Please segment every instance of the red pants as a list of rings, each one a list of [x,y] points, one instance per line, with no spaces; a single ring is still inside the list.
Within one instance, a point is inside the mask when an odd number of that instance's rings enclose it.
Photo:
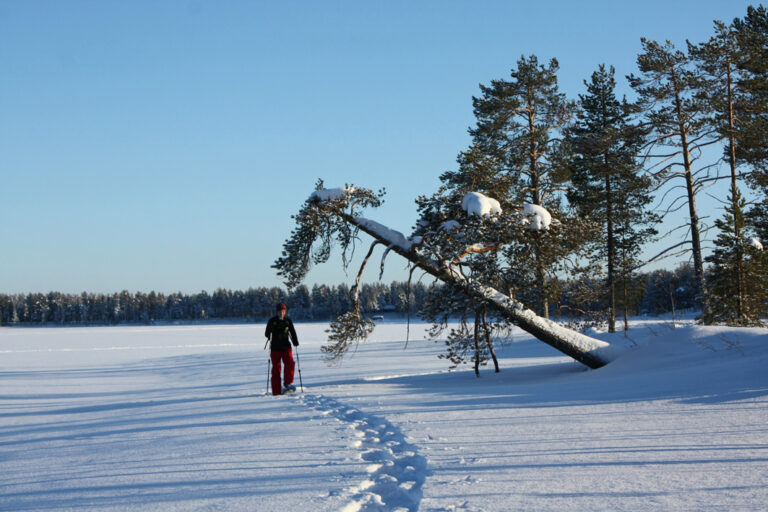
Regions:
[[[272,350],[270,355],[272,364],[271,382],[273,395],[278,395],[282,394],[281,377],[280,378],[281,368],[281,360],[284,365],[284,385],[292,384],[294,376],[294,371],[295,365],[290,348],[285,350]]]

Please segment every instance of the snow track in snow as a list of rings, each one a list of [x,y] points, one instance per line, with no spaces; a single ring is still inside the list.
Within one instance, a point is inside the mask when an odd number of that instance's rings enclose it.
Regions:
[[[422,487],[427,475],[426,459],[418,453],[418,448],[407,442],[402,432],[385,419],[368,414],[326,396],[309,394],[303,396],[304,402],[325,416],[331,416],[348,425],[351,441],[350,446],[359,450],[359,459],[368,464],[367,468],[368,476],[363,482],[346,490],[352,500],[341,512],[417,511],[422,497]]]

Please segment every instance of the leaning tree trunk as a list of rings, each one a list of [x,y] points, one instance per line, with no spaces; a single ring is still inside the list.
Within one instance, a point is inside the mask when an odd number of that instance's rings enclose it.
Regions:
[[[511,297],[493,288],[467,277],[447,262],[428,260],[420,256],[405,243],[402,235],[374,221],[361,217],[356,217],[334,208],[330,213],[338,216],[348,223],[355,226],[406,259],[414,265],[444,282],[459,285],[469,294],[489,304],[510,321],[539,340],[593,369],[601,367],[609,362],[605,349],[609,347],[607,343],[566,328],[539,316]]]

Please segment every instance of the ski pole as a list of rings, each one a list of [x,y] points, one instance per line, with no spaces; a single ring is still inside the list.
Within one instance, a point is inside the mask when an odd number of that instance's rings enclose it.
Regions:
[[[302,378],[300,364],[298,345],[296,345],[296,349],[297,367],[299,376],[301,392],[304,393]]]
[[[271,362],[271,358],[272,357],[268,356],[268,361],[267,382],[267,394],[269,393],[270,389],[270,378]],[[270,340],[269,336],[265,343],[264,349],[266,350],[268,344]]]

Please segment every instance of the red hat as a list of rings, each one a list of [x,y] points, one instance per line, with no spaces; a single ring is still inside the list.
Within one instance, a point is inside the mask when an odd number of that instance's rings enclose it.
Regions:
[[[276,309],[277,311],[282,310],[288,310],[288,308],[286,304],[282,302],[281,302],[277,304]]]

